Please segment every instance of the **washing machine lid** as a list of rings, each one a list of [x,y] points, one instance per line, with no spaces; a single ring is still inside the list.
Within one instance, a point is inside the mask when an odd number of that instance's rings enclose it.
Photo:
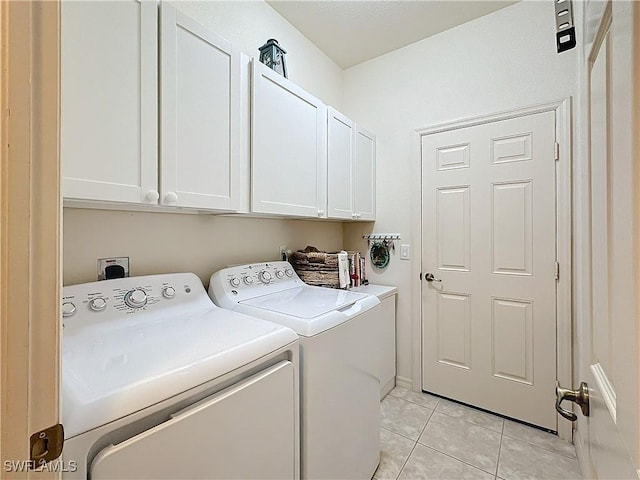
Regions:
[[[77,325],[65,328],[63,336],[62,375],[63,397],[63,423],[65,427],[65,437],[69,438],[140,410],[228,373],[297,340],[297,334],[288,328],[262,320],[219,308],[211,303],[207,309],[180,315],[174,310],[163,315],[128,315],[116,321],[98,322],[81,328]]]
[[[344,290],[307,286],[302,286],[242,301],[239,303],[255,308],[304,319],[312,319],[333,311],[340,311],[366,298],[367,295]]]
[[[301,336],[308,337],[314,336],[348,321],[353,318],[366,312],[380,303],[377,297],[348,291],[309,286],[303,286],[238,302],[235,310],[289,327]]]

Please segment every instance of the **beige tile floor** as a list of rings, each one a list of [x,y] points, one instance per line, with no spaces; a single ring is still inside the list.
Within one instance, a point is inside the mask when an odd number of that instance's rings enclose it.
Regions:
[[[513,480],[525,479],[556,480],[582,479],[573,445],[549,433],[437,397],[397,387],[381,403],[381,462],[374,476],[378,480],[396,479],[403,480],[425,479],[434,480],[458,480],[462,479]]]

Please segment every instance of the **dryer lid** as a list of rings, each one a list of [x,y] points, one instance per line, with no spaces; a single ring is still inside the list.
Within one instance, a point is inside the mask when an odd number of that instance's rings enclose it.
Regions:
[[[297,335],[292,330],[269,322],[212,306],[207,310],[180,316],[173,315],[136,317],[126,317],[116,322],[102,322],[83,328],[66,329],[63,338],[62,371],[63,403],[63,422],[65,426],[65,437],[69,438],[150,406],[228,373],[297,340]]]

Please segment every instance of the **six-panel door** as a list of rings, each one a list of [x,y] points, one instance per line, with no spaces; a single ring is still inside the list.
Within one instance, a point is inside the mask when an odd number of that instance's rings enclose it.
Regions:
[[[531,115],[427,135],[422,138],[423,199],[423,272],[432,273],[437,281],[423,282],[423,389],[552,430],[557,429],[554,390],[556,378],[556,299],[555,124],[554,111]]]

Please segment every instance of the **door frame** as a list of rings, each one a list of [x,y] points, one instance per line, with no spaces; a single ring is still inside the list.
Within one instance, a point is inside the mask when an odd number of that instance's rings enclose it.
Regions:
[[[61,222],[59,139],[59,2],[3,2],[0,6],[0,305],[0,414],[0,476],[11,478],[57,478],[60,471],[46,470],[42,473],[20,471],[6,472],[5,460],[23,462],[29,459],[29,435],[59,422],[60,348],[61,325],[59,310],[61,279]]]
[[[559,100],[501,112],[458,120],[415,129],[412,133],[412,174],[411,197],[412,241],[414,245],[420,246],[420,255],[414,255],[411,267],[412,278],[417,279],[422,271],[422,179],[421,142],[422,136],[545,112],[554,112],[556,120],[556,140],[559,144],[559,159],[556,163],[556,237],[557,260],[560,266],[560,272],[556,287],[556,344],[557,364],[556,371],[557,379],[562,385],[572,386],[573,353],[572,296],[572,177],[571,96]],[[422,382],[422,281],[413,282],[411,311],[412,325],[412,390],[421,391]],[[558,415],[558,436],[572,442],[573,424]]]

